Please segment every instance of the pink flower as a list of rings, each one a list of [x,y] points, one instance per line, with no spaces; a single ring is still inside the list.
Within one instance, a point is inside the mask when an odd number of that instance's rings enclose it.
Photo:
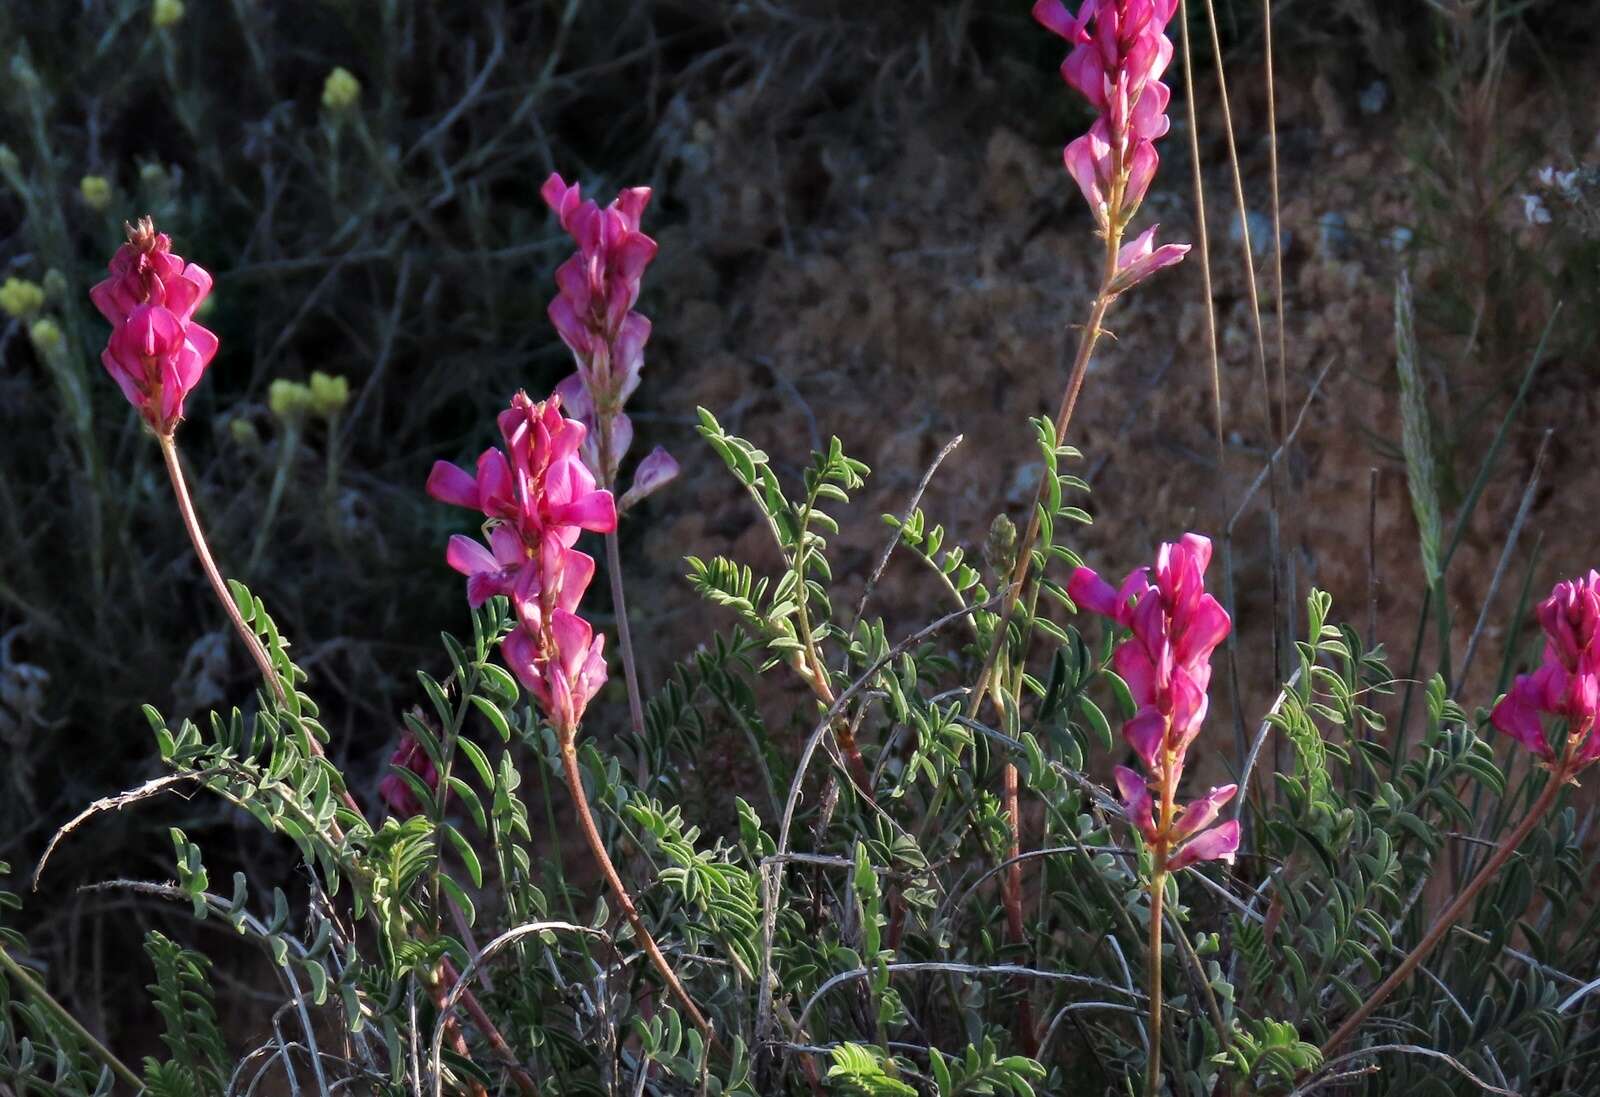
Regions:
[[[609,532],[616,525],[616,508],[610,492],[596,489],[594,477],[578,455],[586,434],[582,424],[561,416],[559,396],[537,404],[520,392],[497,418],[505,448],[486,450],[478,459],[475,476],[446,461],[436,462],[428,478],[427,493],[443,502],[480,511],[492,524],[487,548],[459,535],[451,540],[446,562],[469,578],[468,597],[475,607],[494,594],[512,594],[520,582],[532,582],[521,574],[538,564],[547,540],[564,549],[573,546],[582,530]]]
[[[1099,115],[1086,134],[1066,145],[1064,163],[1091,208],[1102,233],[1120,232],[1140,207],[1160,161],[1153,142],[1167,134],[1170,125],[1166,112],[1172,93],[1160,79],[1173,57],[1173,45],[1163,32],[1176,11],[1177,0],[1084,0],[1074,17],[1060,0],[1037,0],[1033,8],[1034,19],[1074,47],[1060,68],[1064,81],[1082,94]],[[1111,292],[1121,292],[1157,271],[1180,261],[1186,250],[1154,249],[1150,233],[1135,241],[1135,253],[1118,256],[1119,276]]]
[[[1548,715],[1565,721],[1572,762],[1580,768],[1600,759],[1600,736],[1595,731],[1600,704],[1600,574],[1592,569],[1586,576],[1556,584],[1550,596],[1538,605],[1538,616],[1546,636],[1542,666],[1535,672],[1517,676],[1512,688],[1491,711],[1491,723],[1548,762],[1555,763],[1558,755],[1547,740],[1541,716]]]
[[[168,236],[156,233],[148,217],[128,229],[129,242],[120,247],[109,265],[110,277],[90,289],[91,300],[114,327],[101,361],[127,398],[156,433],[170,436],[183,416],[185,398],[199,382],[218,349],[217,336],[191,318],[210,290],[213,281],[203,269],[171,253]]]
[[[439,778],[437,770],[419,741],[408,731],[388,761],[391,767],[407,770],[419,777],[431,791],[437,793]],[[379,782],[379,795],[394,815],[407,818],[422,813],[423,806],[412,787],[398,774],[391,773]]]
[[[1131,820],[1149,842],[1169,858],[1169,868],[1231,855],[1237,844],[1237,826],[1229,844],[1224,827],[1207,830],[1236,789],[1227,785],[1184,807],[1152,801],[1151,786],[1170,793],[1180,780],[1189,748],[1207,713],[1211,655],[1232,628],[1227,612],[1204,588],[1204,574],[1212,552],[1208,538],[1187,533],[1178,543],[1161,545],[1154,566],[1136,569],[1115,589],[1089,568],[1078,568],[1069,579],[1067,590],[1077,605],[1111,619],[1131,634],[1114,648],[1111,664],[1127,686],[1138,709],[1124,725],[1124,737],[1145,768],[1148,778],[1118,766],[1116,781]]]
[[[1180,849],[1168,863],[1170,871],[1176,871],[1202,861],[1217,860],[1232,864],[1240,842],[1240,822],[1234,818],[1202,833]]]
[[[1154,236],[1159,226],[1152,226],[1131,242],[1123,245],[1119,250],[1117,264],[1118,270],[1112,285],[1112,293],[1122,293],[1160,270],[1179,263],[1191,248],[1189,244],[1166,244],[1158,248],[1154,246]]]
[[[573,547],[582,531],[609,532],[616,527],[616,508],[610,492],[596,489],[594,476],[579,456],[587,432],[582,424],[562,416],[559,395],[537,404],[520,392],[497,420],[505,446],[480,455],[475,476],[447,462],[437,462],[428,479],[428,491],[436,500],[481,511],[488,521],[488,546],[461,535],[451,537],[445,556],[449,566],[468,577],[468,600],[475,608],[494,595],[508,596],[516,613],[517,626],[502,644],[502,657],[533,696],[551,723],[564,735],[575,734],[586,707],[605,680],[604,639],[575,613],[595,573],[595,560]]]
[[[651,193],[648,187],[624,190],[603,210],[592,200],[583,200],[578,184],[568,185],[558,174],[552,174],[540,191],[580,250],[558,269],[556,277],[560,293],[549,309],[550,319],[572,352],[596,405],[607,411],[626,398],[622,390],[636,384],[643,345],[649,334],[649,321],[630,312],[637,300],[643,271],[656,254],[657,244],[640,230],[640,219]]]
[[[90,289],[91,300],[113,326],[122,324],[138,305],[151,303],[168,308],[186,324],[213,287],[211,276],[197,264],[189,263],[171,252],[170,238],[165,233],[157,233],[150,218],[146,217],[127,229],[129,241],[118,249],[108,266],[110,276]]]
[[[570,413],[590,429],[583,458],[607,488],[616,483],[618,470],[633,438],[632,424],[621,409],[639,384],[651,322],[634,310],[644,269],[656,254],[657,243],[641,231],[641,216],[651,194],[649,188],[624,189],[604,210],[592,200],[583,200],[578,184],[569,185],[556,173],[542,187],[543,196],[579,249],[556,273],[559,294],[549,307],[549,317],[574,356],[577,371],[556,387]],[[602,461],[602,435],[606,452]]]
[[[675,478],[680,472],[678,462],[663,448],[658,446],[636,467],[632,484],[620,501],[620,509],[626,511]]]
[[[607,671],[603,655],[604,635],[594,633],[587,622],[570,612],[559,609],[534,628],[524,623],[502,642],[502,655],[511,670],[531,693],[553,727],[563,736],[575,735],[586,708],[606,680]]]

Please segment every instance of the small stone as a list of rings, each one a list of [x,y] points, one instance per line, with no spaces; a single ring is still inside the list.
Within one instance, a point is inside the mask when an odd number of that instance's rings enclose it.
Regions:
[[[1380,79],[1374,81],[1361,92],[1358,101],[1360,109],[1366,115],[1376,115],[1382,112],[1388,104],[1389,96],[1389,90],[1387,84]]]
[[[1335,260],[1341,259],[1350,252],[1352,241],[1345,215],[1336,211],[1327,211],[1318,218],[1318,233],[1319,251],[1324,258]]]

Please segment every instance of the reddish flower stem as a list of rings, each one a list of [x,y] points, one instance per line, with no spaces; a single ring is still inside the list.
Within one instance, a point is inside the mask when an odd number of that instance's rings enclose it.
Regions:
[[[1115,297],[1110,288],[1116,273],[1122,233],[1119,195],[1114,195],[1106,240],[1106,252],[1101,282],[1080,340],[1061,404],[1053,423],[1057,445],[1065,439],[1107,311]],[[1041,476],[1026,531],[1017,547],[1017,556],[1007,583],[1010,593],[1003,603],[1000,619],[976,685],[967,698],[966,717],[975,719],[993,684],[997,661],[1008,635],[1009,625],[1030,572],[1033,548],[1040,531],[1039,511],[1048,490],[1045,478]],[[1021,863],[1016,861],[1002,878],[1002,898],[1007,910],[1008,936],[1013,944],[1023,945],[1024,929],[1021,911]],[[1020,825],[1018,795],[1018,772],[1014,763],[1007,761],[1003,775],[1013,858],[1020,853]],[[1018,1037],[1025,1048],[1036,1046],[1030,997],[1024,988],[1017,1020]]]
[[[1504,866],[1556,802],[1562,788],[1573,771],[1568,761],[1558,764],[1540,795],[1516,829],[1502,842],[1477,875],[1438,917],[1425,936],[1401,963],[1363,1003],[1323,1044],[1321,1053],[1324,1060],[1335,1054],[1385,1000],[1404,983]]]
[[[561,756],[565,778],[576,809],[577,819],[597,866],[601,871],[650,960],[672,994],[676,998],[709,1045],[717,1043],[717,1037],[710,1023],[691,998],[657,944],[638,912],[630,894],[617,872],[594,822],[583,784],[578,762],[574,733],[562,732],[561,737]]]
[[[264,679],[281,705],[287,700],[284,687],[268,654],[250,626],[246,623],[216,565],[192,503],[178,454],[174,434],[157,435],[182,519],[202,569],[230,621],[246,647]],[[312,739],[313,751],[319,751],[319,745]]]
[[[182,519],[202,568],[217,598],[280,705],[287,701],[283,683],[263,646],[240,612],[214,561],[187,487],[173,434],[157,435]],[[524,1097],[539,1097],[538,1086],[516,1063],[515,1056],[472,992],[468,989],[463,996],[463,1004],[492,1047],[500,1057]],[[347,787],[340,790],[341,801],[358,817],[365,819],[364,814]],[[311,752],[319,758],[325,757],[321,744],[313,737],[308,736]],[[343,835],[335,822],[333,832],[336,839]]]

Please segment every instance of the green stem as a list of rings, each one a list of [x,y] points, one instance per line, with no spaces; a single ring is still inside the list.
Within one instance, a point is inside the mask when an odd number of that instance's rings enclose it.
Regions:
[[[275,523],[285,492],[293,458],[298,447],[298,425],[289,420],[285,420],[285,430],[280,442],[279,457],[268,499],[257,529],[245,570],[248,575],[256,571]]]
[[[1161,1083],[1162,997],[1162,939],[1164,892],[1166,873],[1163,854],[1157,850],[1158,867],[1152,875],[1150,887],[1150,915],[1148,948],[1149,1050],[1147,1061],[1147,1097],[1157,1097]]]
[[[642,743],[645,733],[645,725],[641,691],[624,590],[618,535],[614,529],[604,535],[607,568],[628,700],[630,721],[634,735]],[[611,471],[612,453],[612,418],[601,414],[598,418],[598,442],[600,470],[605,488],[615,494],[615,478]],[[640,750],[641,775],[638,783],[642,788],[646,783],[642,769],[645,763],[644,752]]]
[[[90,1052],[136,1093],[144,1092],[145,1087],[141,1079],[98,1040],[25,969],[12,957],[4,947],[0,945],[0,968],[20,985],[26,994],[51,1014],[80,1041],[88,1047]]]

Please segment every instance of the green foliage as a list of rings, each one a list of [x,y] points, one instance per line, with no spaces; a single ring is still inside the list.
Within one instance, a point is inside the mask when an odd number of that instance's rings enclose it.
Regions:
[[[181,947],[155,930],[147,935],[145,949],[155,970],[156,983],[149,988],[153,1005],[166,1027],[162,1038],[172,1057],[163,1062],[147,1057],[145,1064],[146,1084],[152,1094],[188,1095],[192,1097],[221,1097],[233,1062],[218,1026],[210,972],[211,963],[206,957]]]

